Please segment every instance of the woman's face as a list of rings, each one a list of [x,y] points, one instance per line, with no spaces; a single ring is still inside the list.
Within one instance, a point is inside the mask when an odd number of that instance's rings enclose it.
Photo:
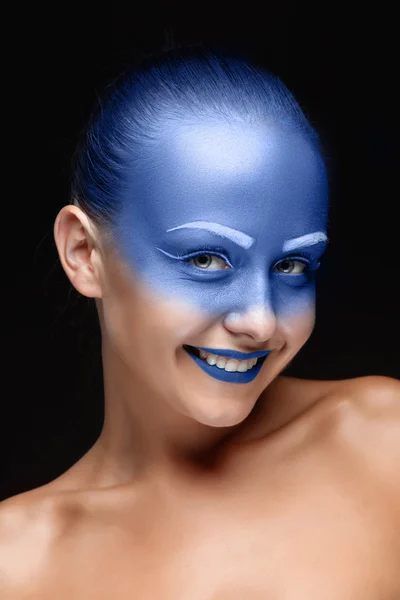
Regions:
[[[319,155],[303,135],[285,131],[277,125],[231,125],[220,122],[181,124],[160,134],[160,140],[143,154],[143,169],[136,167],[126,193],[115,238],[117,254],[107,256],[107,282],[99,308],[103,337],[112,352],[147,389],[178,411],[210,426],[232,426],[246,418],[264,389],[286,366],[311,335],[315,316],[315,270],[326,245],[327,191],[325,171]],[[259,352],[257,363],[219,362],[187,346],[225,351]]]

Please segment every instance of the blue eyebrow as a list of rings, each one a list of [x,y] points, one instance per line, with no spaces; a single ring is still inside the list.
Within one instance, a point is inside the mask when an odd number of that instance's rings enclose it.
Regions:
[[[327,243],[328,241],[327,235],[323,231],[319,231],[285,241],[282,249],[284,252],[289,251],[303,247],[310,246],[317,244],[321,242]]]
[[[181,225],[167,230],[169,232],[184,228],[192,228],[206,230],[217,235],[230,240],[239,246],[247,250],[255,243],[255,239],[248,235],[238,230],[217,223],[205,221],[196,221],[187,223]]]

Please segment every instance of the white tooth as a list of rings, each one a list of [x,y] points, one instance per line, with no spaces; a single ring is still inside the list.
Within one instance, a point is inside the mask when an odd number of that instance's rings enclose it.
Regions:
[[[199,350],[200,357],[206,361],[209,365],[214,366],[216,365],[219,369],[224,369],[228,372],[245,372],[251,368],[256,364],[258,359],[256,358],[244,361],[235,359],[230,359],[223,357],[201,350]]]
[[[240,361],[239,365],[237,369],[238,372],[246,372],[250,367],[249,361]]]
[[[218,357],[217,361],[216,362],[216,366],[221,369],[224,369],[227,362],[227,359],[222,357]]]
[[[236,372],[238,367],[238,361],[233,359],[229,359],[226,364],[225,366],[225,370],[229,372]]]
[[[211,354],[207,354],[206,359],[207,363],[213,366],[214,365],[215,365],[217,361],[217,357],[215,355]]]

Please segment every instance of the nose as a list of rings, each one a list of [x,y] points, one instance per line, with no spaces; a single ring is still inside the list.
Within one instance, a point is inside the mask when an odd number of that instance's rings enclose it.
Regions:
[[[234,312],[230,313],[225,317],[224,322],[225,327],[231,332],[237,335],[244,334],[251,337],[255,341],[260,342],[264,342],[270,339],[275,332],[277,323],[275,314],[269,305],[253,305],[243,312]]]

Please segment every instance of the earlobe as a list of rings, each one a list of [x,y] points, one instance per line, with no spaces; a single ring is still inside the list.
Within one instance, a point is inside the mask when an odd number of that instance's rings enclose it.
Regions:
[[[54,237],[61,264],[68,278],[77,291],[86,297],[101,298],[102,292],[99,277],[99,269],[96,268],[95,259],[97,252],[95,243],[89,231],[91,228],[86,216],[79,208],[69,205],[62,208],[56,218],[54,225]]]

